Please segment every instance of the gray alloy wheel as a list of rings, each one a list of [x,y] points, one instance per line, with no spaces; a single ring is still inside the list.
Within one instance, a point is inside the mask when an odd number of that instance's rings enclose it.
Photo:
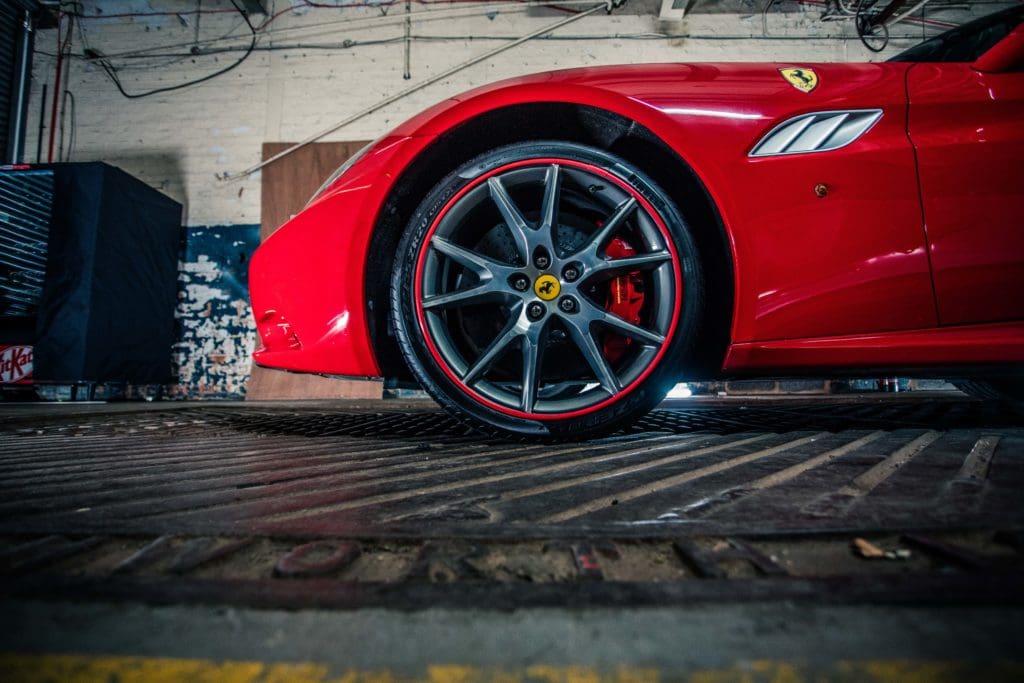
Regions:
[[[514,145],[490,152],[442,180],[421,205],[401,243],[392,288],[393,319],[403,353],[420,382],[442,405],[488,429],[545,436],[580,436],[610,429],[654,406],[672,384],[677,360],[693,338],[704,295],[694,245],[679,213],[662,192],[636,168],[604,152],[575,144],[551,142]]]

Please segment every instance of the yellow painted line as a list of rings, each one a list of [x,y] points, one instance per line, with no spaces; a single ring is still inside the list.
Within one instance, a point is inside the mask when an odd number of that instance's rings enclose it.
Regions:
[[[215,662],[204,660],[159,658],[62,655],[0,655],[0,679],[6,683],[108,683],[169,683],[181,681],[192,683],[322,683],[329,680],[326,666],[308,663],[288,663],[266,664],[260,662],[242,661]]]
[[[309,662],[277,663],[117,656],[0,654],[0,682],[9,683],[170,683],[185,681],[192,683],[659,683],[663,680],[693,683],[948,683],[967,680],[994,683],[1024,680],[1024,663],[1006,661],[986,663],[955,661],[882,660],[842,661],[827,666],[813,667],[802,664],[778,661],[755,661],[727,668],[686,671],[662,671],[651,668],[624,666],[600,668],[588,666],[536,665],[517,668],[491,668],[456,665],[431,665],[415,676],[387,670],[332,672],[327,665]]]

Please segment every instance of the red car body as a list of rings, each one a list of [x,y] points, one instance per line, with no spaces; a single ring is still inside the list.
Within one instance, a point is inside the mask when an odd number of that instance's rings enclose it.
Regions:
[[[263,345],[253,354],[258,365],[324,374],[377,378],[386,372],[372,328],[371,291],[374,237],[390,199],[414,162],[451,131],[489,112],[537,102],[585,106],[633,121],[658,137],[700,179],[727,238],[733,290],[728,340],[718,372],[721,376],[1005,365],[1024,361],[1024,33],[1021,25],[975,63],[766,64],[664,64],[573,69],[518,78],[474,90],[436,105],[386,135],[299,214],[274,233],[256,252],[251,265],[251,300]],[[832,151],[752,157],[754,146],[784,121],[808,113],[876,109],[883,113],[871,128],[849,145]],[[808,93],[785,80],[780,70],[788,66],[814,71],[818,84]]]

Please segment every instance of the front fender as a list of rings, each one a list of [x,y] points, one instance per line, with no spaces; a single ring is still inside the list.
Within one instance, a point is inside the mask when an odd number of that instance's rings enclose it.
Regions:
[[[378,210],[401,169],[431,139],[392,135],[383,139],[326,192],[272,234],[256,251],[250,263],[250,293],[261,344],[252,357],[258,365],[297,371],[360,377],[378,377],[381,373],[372,348],[365,305],[364,276],[365,260]]]

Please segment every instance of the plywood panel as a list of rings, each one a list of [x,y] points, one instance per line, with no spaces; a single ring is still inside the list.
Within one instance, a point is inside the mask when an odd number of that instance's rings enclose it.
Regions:
[[[316,375],[300,374],[279,370],[254,366],[247,388],[246,400],[255,400],[333,399],[338,398],[381,399],[383,382],[338,379]]]
[[[269,165],[262,170],[261,199],[261,239],[265,239],[292,216],[301,210],[327,177],[351,156],[365,145],[366,141],[313,143]],[[263,143],[262,158],[266,159],[290,147],[294,143]]]
[[[327,177],[349,157],[365,145],[365,141],[313,143],[265,167],[262,172],[261,191],[261,217],[260,238],[265,239],[297,212],[301,210]],[[288,399],[381,398],[382,384],[378,382],[334,379],[315,375],[304,375],[254,366],[247,387],[246,400]],[[265,160],[288,147],[293,143],[263,143],[262,155]]]

